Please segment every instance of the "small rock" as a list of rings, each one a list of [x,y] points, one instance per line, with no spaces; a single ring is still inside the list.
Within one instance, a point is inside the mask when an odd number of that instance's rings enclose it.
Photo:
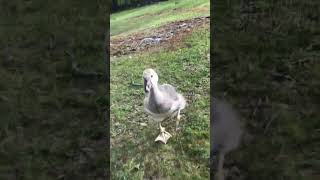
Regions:
[[[140,44],[145,43],[151,43],[155,40],[152,38],[144,38],[140,43]]]
[[[155,39],[157,43],[161,43],[163,41],[162,38],[157,38]]]
[[[179,27],[183,27],[187,26],[187,23],[182,23],[184,24],[179,25]]]
[[[140,123],[141,126],[146,127],[148,125],[145,123]]]

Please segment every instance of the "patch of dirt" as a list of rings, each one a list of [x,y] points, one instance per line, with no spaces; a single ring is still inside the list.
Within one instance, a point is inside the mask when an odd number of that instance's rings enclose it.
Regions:
[[[152,30],[150,31],[143,32],[131,34],[130,36],[111,39],[110,48],[110,52],[111,56],[120,56],[138,52],[155,49],[160,46],[174,47],[173,44],[180,42],[182,38],[191,33],[193,30],[203,26],[210,23],[210,15],[205,17],[199,17],[191,19],[178,21],[173,22]]]

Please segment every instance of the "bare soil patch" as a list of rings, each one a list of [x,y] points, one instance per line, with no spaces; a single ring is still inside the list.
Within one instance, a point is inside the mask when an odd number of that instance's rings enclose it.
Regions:
[[[155,50],[159,47],[175,47],[172,45],[180,41],[181,39],[192,32],[194,30],[205,25],[210,23],[210,15],[205,17],[199,17],[191,19],[178,21],[173,22],[165,25],[158,28],[138,33],[134,33],[127,37],[123,37],[111,38],[110,48],[111,52],[111,56],[121,56],[148,50]]]

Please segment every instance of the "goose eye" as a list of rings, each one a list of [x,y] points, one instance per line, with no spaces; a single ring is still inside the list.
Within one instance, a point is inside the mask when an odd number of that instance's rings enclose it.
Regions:
[[[153,76],[154,75],[151,75],[151,79]]]

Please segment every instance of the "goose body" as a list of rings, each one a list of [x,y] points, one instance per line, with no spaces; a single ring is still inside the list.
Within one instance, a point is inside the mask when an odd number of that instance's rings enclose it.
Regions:
[[[168,84],[164,84],[159,86],[159,90],[162,95],[155,95],[154,91],[156,90],[152,89],[150,93],[146,95],[144,102],[145,111],[152,117],[154,121],[160,122],[165,119],[175,115],[177,111],[185,108],[185,101],[182,95],[177,93],[174,87]]]
[[[150,115],[153,120],[159,123],[161,133],[167,133],[170,137],[171,135],[163,130],[165,129],[161,127],[161,123],[163,120],[177,116],[177,121],[176,125],[177,127],[180,119],[180,111],[185,108],[186,102],[184,98],[181,94],[177,93],[176,89],[170,84],[166,84],[158,85],[158,76],[156,72],[152,69],[147,69],[143,72],[144,84],[145,95],[144,104],[144,108],[146,112]]]

